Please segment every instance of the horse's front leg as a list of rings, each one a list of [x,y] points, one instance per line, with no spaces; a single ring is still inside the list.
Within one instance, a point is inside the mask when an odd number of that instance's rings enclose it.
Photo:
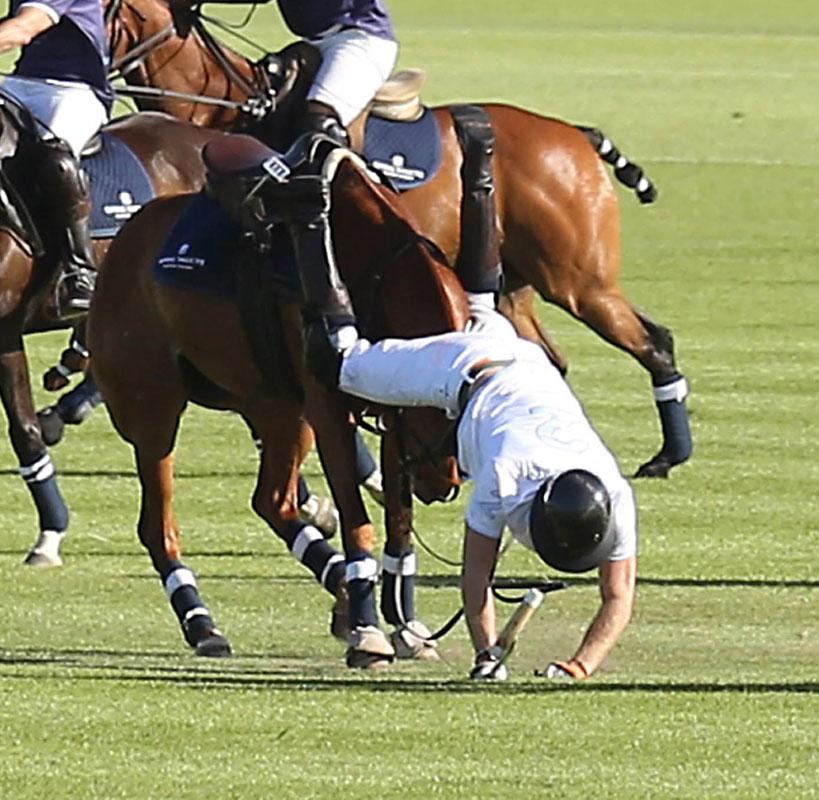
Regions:
[[[163,343],[144,336],[138,340],[138,349],[127,358],[121,356],[113,334],[97,338],[98,345],[109,345],[97,347],[97,375],[112,422],[122,437],[132,445],[141,487],[141,502],[138,523],[138,536],[149,555],[186,640],[199,656],[230,656],[230,643],[217,628],[210,612],[201,597],[195,575],[181,559],[180,530],[174,512],[174,446],[180,418],[186,404],[186,395],[176,367],[164,352]],[[114,328],[100,315],[99,331],[110,331]],[[149,375],[154,379],[149,382],[144,377]]]
[[[225,636],[218,630],[209,610],[201,599],[195,574],[181,561],[180,530],[173,509],[174,479],[174,455],[172,451],[158,458],[148,450],[136,446],[136,460],[142,491],[138,530],[139,540],[148,551],[154,567],[161,578],[166,595],[179,622],[187,643],[201,656],[222,657],[231,655],[230,644]]]
[[[391,433],[382,437],[381,464],[383,480],[387,537],[382,564],[381,611],[385,621],[395,627],[390,637],[398,659],[438,660],[437,643],[432,639],[429,629],[416,617],[415,600],[415,588],[417,569],[417,560],[412,538],[413,518],[411,477],[402,469],[397,434]]]
[[[257,483],[252,502],[253,509],[271,527],[287,546],[293,557],[309,570],[320,585],[336,598],[331,624],[331,633],[346,642],[349,631],[347,616],[347,595],[344,581],[345,559],[326,539],[326,534],[314,524],[301,519],[299,491],[300,468],[313,443],[312,433],[303,416],[303,410],[280,398],[267,397],[254,402],[252,408],[245,413],[245,418],[260,445],[261,457]]]
[[[9,425],[9,436],[19,464],[19,472],[31,494],[38,512],[40,531],[38,538],[23,562],[31,566],[58,566],[62,564],[60,550],[69,522],[68,509],[60,492],[54,466],[43,439],[36,415],[30,385],[28,363],[19,331],[11,330],[4,324],[5,330],[0,331],[0,394]]]
[[[359,488],[355,466],[356,460],[355,427],[350,419],[346,403],[338,393],[329,393],[310,379],[307,394],[308,415],[315,431],[320,459],[336,505],[339,511],[346,560],[345,579],[349,601],[349,618],[350,630],[346,660],[349,667],[374,668],[385,666],[393,660],[395,655],[393,647],[379,626],[376,601],[376,589],[379,567],[374,555],[375,530],[369,519]]]

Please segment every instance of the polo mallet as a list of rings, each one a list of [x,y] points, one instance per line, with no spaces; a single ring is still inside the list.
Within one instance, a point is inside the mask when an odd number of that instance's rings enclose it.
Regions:
[[[497,660],[493,673],[504,663],[511,653],[521,632],[531,619],[537,609],[542,603],[547,593],[560,590],[566,588],[567,584],[562,581],[546,581],[530,587],[505,625],[501,632],[495,645],[489,651]],[[516,584],[512,583],[505,585],[497,582],[492,588],[514,588]]]

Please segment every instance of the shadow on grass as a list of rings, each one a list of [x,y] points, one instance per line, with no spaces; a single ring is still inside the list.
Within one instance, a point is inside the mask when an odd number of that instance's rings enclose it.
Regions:
[[[174,475],[177,481],[230,478],[241,477],[256,478],[258,474],[258,469],[240,469],[228,471],[192,471],[180,470]],[[130,478],[134,479],[138,477],[136,469],[116,470],[90,470],[63,468],[58,471],[59,477],[108,478]],[[19,478],[19,473],[17,469],[1,469],[0,476],[13,476]]]
[[[787,580],[744,578],[666,578],[638,576],[638,585],[701,588],[801,588],[814,589],[819,588],[819,580],[800,579],[796,580]],[[435,588],[459,588],[460,576],[454,573],[453,575],[429,575],[416,577],[417,585]],[[598,581],[597,576],[583,577],[560,576],[570,586],[597,585]],[[508,579],[509,583],[519,582],[521,589],[526,588],[527,582],[543,580],[544,576],[518,576]],[[505,588],[516,588],[510,585]]]
[[[0,681],[31,678],[78,682],[165,684],[192,687],[246,690],[250,688],[275,690],[320,691],[356,690],[371,692],[471,694],[487,692],[506,695],[527,695],[548,692],[587,692],[605,694],[627,693],[670,694],[819,694],[819,682],[809,681],[751,682],[661,681],[628,683],[591,681],[580,684],[567,684],[534,678],[495,684],[470,681],[464,677],[418,678],[393,677],[387,674],[357,673],[343,676],[307,674],[304,656],[276,654],[276,660],[296,663],[271,665],[271,656],[261,655],[205,662],[195,665],[180,662],[180,652],[89,651],[73,650],[42,651],[21,650],[0,652]],[[19,668],[43,667],[50,672],[44,676],[41,671],[14,669]],[[172,664],[155,663],[157,659],[177,662]],[[265,666],[248,664],[254,661],[264,661]],[[140,659],[143,663],[132,663],[129,658]]]

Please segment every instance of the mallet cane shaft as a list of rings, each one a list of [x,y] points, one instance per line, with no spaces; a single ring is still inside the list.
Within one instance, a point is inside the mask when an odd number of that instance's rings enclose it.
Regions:
[[[498,666],[504,662],[511,652],[520,633],[530,620],[546,595],[537,588],[530,588],[517,607],[499,635],[497,642],[489,651],[498,659]]]

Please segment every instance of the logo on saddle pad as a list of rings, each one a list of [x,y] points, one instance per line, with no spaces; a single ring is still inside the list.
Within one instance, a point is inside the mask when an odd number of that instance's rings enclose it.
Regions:
[[[161,269],[193,270],[197,267],[202,267],[206,265],[206,259],[193,255],[189,255],[191,246],[188,242],[180,244],[175,254],[160,257],[157,262],[157,266]]]
[[[409,166],[406,163],[406,157],[400,153],[391,154],[389,162],[376,159],[370,163],[374,168],[389,178],[398,181],[412,183],[424,181],[427,175],[426,171],[420,168]]]
[[[141,204],[135,202],[132,194],[128,191],[120,191],[118,194],[118,203],[107,204],[103,204],[102,209],[105,215],[121,222],[127,221],[132,216],[141,208]]]

